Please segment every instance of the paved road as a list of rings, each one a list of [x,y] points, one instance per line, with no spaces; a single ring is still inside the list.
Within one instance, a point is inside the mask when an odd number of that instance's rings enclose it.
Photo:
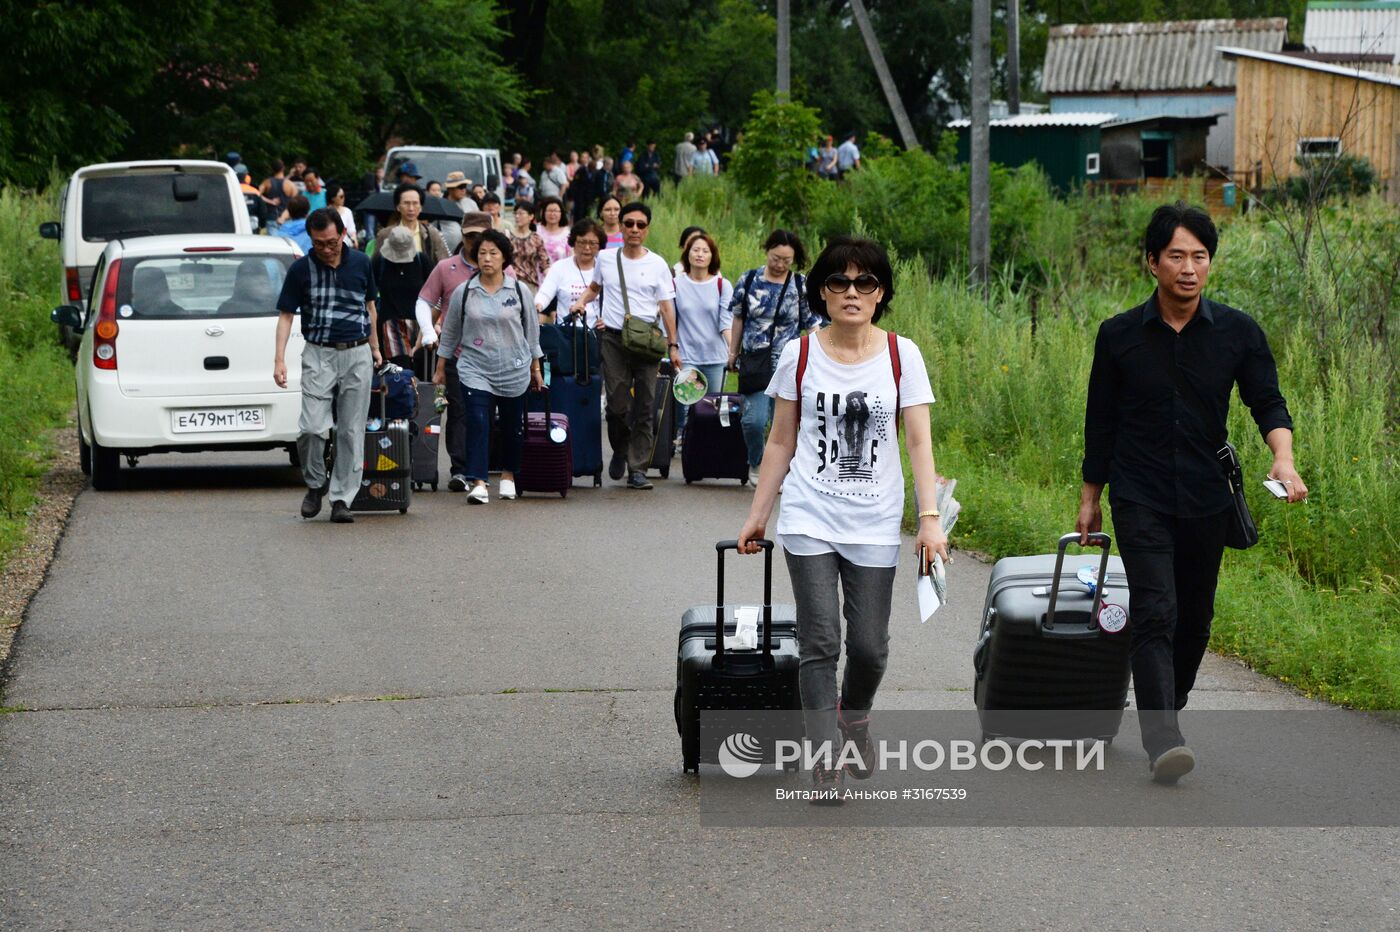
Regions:
[[[421,495],[408,516],[363,517],[352,528],[299,520],[297,478],[273,456],[152,457],[135,471],[132,491],[81,494],[59,554],[20,636],[3,702],[30,710],[0,717],[0,928],[657,926],[1132,927],[1254,928],[1400,926],[1400,831],[1389,829],[858,828],[717,830],[700,826],[697,781],[682,774],[671,712],[677,615],[684,606],[712,599],[712,540],[734,535],[750,495],[733,484],[687,488],[675,479],[646,494],[610,488],[468,509],[460,495]],[[908,580],[899,584],[884,705],[907,708],[970,707],[968,659],[988,569],[964,557],[953,570],[956,601],[927,628],[916,625]],[[1219,659],[1207,660],[1197,701],[1216,708],[1300,708],[1308,705],[1275,684]],[[756,560],[731,573],[735,585],[758,578]]]

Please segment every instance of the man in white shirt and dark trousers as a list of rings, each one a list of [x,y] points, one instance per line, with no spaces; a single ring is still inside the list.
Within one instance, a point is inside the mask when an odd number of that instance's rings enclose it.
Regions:
[[[628,489],[652,489],[645,475],[652,458],[654,445],[653,407],[660,359],[632,355],[623,346],[622,330],[626,314],[653,323],[660,318],[668,338],[668,354],[675,371],[683,367],[676,338],[677,323],[673,300],[676,293],[669,263],[644,247],[651,218],[650,208],[642,202],[632,202],[621,209],[624,247],[604,251],[596,262],[590,286],[570,308],[570,312],[583,313],[588,303],[603,295],[599,324],[608,435],[613,452],[609,467],[610,479],[621,480],[626,471]],[[625,279],[625,302],[622,283]]]

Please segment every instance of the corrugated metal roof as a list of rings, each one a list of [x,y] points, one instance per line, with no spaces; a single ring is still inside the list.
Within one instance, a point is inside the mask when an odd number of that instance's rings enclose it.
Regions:
[[[990,121],[990,126],[1001,128],[1060,127],[1089,127],[1100,126],[1116,119],[1117,115],[1113,113],[1097,112],[1074,112],[1052,113],[1026,114]],[[971,123],[970,119],[958,119],[947,124],[949,128],[963,128],[970,127]]]
[[[1302,42],[1305,46],[1320,52],[1340,53],[1387,54],[1393,62],[1400,54],[1400,3],[1309,3]]]
[[[1276,52],[1282,50],[1287,28],[1286,18],[1243,20],[1199,20],[1153,23],[1117,23],[1052,26],[1042,73],[1042,89],[1047,93],[1101,93],[1229,89],[1234,87],[1234,66],[1215,52],[1222,45]]]
[[[1219,52],[1227,58],[1245,57],[1308,70],[1362,80],[1370,82],[1400,87],[1400,75],[1394,76],[1388,74],[1299,58],[1294,56],[1266,53],[1248,49],[1221,47]]]

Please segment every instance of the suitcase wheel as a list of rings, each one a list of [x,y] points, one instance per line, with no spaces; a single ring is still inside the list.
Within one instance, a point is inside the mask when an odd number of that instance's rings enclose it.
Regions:
[[[438,492],[438,483],[434,481],[431,485],[432,492]]]
[[[597,488],[602,486],[602,474],[601,468],[593,474],[593,486]]]
[[[665,465],[661,466],[659,471],[661,478],[665,479],[669,479],[670,469],[670,464],[666,463]]]
[[[693,484],[695,480],[687,478],[684,483],[687,485]]]
[[[561,498],[567,498],[567,489],[561,489],[559,493]]]
[[[402,514],[406,514],[408,510],[408,508],[407,507],[403,507],[399,509],[399,513]]]
[[[740,481],[742,486],[748,486],[749,482],[748,478],[742,478]]]
[[[413,491],[421,491],[422,487],[421,483],[417,481],[413,481],[411,484]]]
[[[690,773],[699,774],[699,762],[698,757],[692,758],[687,756],[683,763],[683,773]]]

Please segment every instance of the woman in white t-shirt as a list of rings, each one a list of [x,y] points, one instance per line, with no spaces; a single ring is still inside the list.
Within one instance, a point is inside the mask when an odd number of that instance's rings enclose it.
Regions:
[[[775,413],[750,514],[738,537],[741,553],[757,553],[781,486],[783,504],[777,527],[796,597],[800,662],[799,682],[808,739],[816,746],[832,740],[832,757],[814,767],[813,780],[818,789],[840,789],[844,770],[835,764],[845,741],[856,745],[862,764],[850,767],[853,778],[869,777],[875,758],[867,718],[887,662],[889,612],[899,550],[905,486],[899,450],[900,415],[920,506],[917,546],[948,559],[947,542],[935,504],[936,487],[928,405],[935,401],[921,353],[915,343],[875,327],[894,297],[893,275],[885,250],[872,240],[840,236],[829,243],[807,277],[808,303],[830,323],[783,348],[767,393],[775,398]],[[846,665],[839,702],[835,685],[843,614],[846,620]]]
[[[588,290],[594,274],[594,267],[606,236],[600,224],[591,218],[583,218],[570,229],[568,243],[572,253],[562,260],[551,265],[536,295],[536,309],[543,315],[551,303],[556,306],[551,319],[541,318],[541,324],[563,323],[572,305]],[[585,323],[589,327],[597,327],[601,308],[599,299],[594,299],[586,303]]]

